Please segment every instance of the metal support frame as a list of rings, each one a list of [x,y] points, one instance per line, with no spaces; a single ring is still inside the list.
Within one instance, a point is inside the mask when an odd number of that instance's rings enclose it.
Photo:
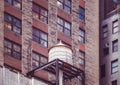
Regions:
[[[85,76],[83,71],[78,68],[63,61],[58,59],[56,59],[52,61],[47,63],[48,64],[44,64],[44,65],[32,70],[33,71],[28,72],[27,75],[28,76],[34,76],[35,77],[34,73],[38,72],[42,70],[44,70],[53,74],[56,76],[56,83],[55,81],[56,85],[59,85],[59,70],[62,70],[63,72],[63,80],[70,80],[76,77],[80,76],[82,80],[83,84],[84,85],[85,81],[85,77],[84,79]],[[52,82],[44,79],[42,79],[48,82],[53,85],[54,85]]]

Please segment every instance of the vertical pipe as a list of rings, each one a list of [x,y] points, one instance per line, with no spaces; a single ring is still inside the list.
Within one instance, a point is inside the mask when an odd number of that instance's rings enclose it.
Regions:
[[[85,85],[85,73],[83,73],[83,79],[82,82],[83,80],[83,85]]]
[[[59,85],[59,70],[58,63],[58,59],[56,59],[56,85]]]
[[[63,85],[63,71],[59,70],[59,85]]]
[[[3,85],[5,85],[5,67],[3,65]]]
[[[32,78],[32,85],[34,85],[34,78]]]
[[[18,73],[17,77],[18,75],[18,85],[20,85],[20,73],[18,71],[17,75]]]

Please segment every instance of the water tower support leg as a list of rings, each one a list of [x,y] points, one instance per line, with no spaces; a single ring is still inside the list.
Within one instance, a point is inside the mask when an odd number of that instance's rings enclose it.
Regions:
[[[58,60],[56,60],[56,85],[59,85],[59,69]]]

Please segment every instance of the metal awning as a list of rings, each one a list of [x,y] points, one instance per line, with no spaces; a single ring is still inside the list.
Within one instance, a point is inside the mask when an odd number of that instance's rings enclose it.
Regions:
[[[58,59],[56,59],[52,61],[47,63],[48,64],[44,64],[43,66],[38,67],[35,69],[34,69],[26,74],[29,76],[34,76],[34,73],[38,72],[42,70],[46,70],[44,71],[49,72],[55,75],[56,77],[56,84],[54,85],[59,85],[59,70],[62,70],[63,72],[63,80],[70,80],[79,76],[81,77],[83,83],[84,85],[84,72],[78,68],[63,61]],[[52,85],[52,82],[51,82],[47,80],[45,80],[51,83]]]

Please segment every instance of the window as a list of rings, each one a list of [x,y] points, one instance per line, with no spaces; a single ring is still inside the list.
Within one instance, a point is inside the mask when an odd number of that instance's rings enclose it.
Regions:
[[[85,52],[81,51],[79,51],[79,59],[80,65],[84,65],[85,63]]]
[[[33,28],[33,33],[32,31],[33,41],[34,41],[40,44],[45,47],[48,47],[48,38],[47,34],[41,31],[34,27]]]
[[[22,9],[22,0],[5,0],[6,2],[18,9]]]
[[[21,46],[17,44],[6,39],[4,41],[4,53],[5,55],[13,57],[17,59],[21,59]]]
[[[35,52],[32,52],[32,67],[35,68],[43,65],[47,63],[48,61],[46,57]]]
[[[112,81],[112,85],[117,85],[117,80],[113,80],[115,81]]]
[[[108,35],[108,26],[106,25],[104,26],[103,27],[103,38],[106,38]]]
[[[65,12],[70,13],[71,13],[71,0],[58,0],[57,3],[57,4],[59,8],[64,10]]]
[[[115,60],[111,62],[111,73],[116,73],[118,70],[118,60]]]
[[[81,29],[79,29],[79,40],[81,43],[85,43],[85,31]]]
[[[105,47],[104,49],[103,47],[103,52],[104,56],[107,56],[109,53],[109,47]]]
[[[43,8],[38,5],[34,3],[33,4],[33,18],[38,19],[43,22],[46,23],[48,23],[48,11],[44,8]]]
[[[65,34],[69,36],[71,36],[71,24],[68,22],[59,17],[58,18],[58,29]]]
[[[118,24],[118,20],[114,21],[113,20],[113,25],[112,32],[114,33],[118,32],[119,29]]]
[[[85,9],[81,7],[79,7],[79,19],[84,21],[85,19]]]
[[[101,78],[105,77],[105,64],[100,66],[100,70]]]
[[[114,40],[112,43],[112,51],[114,52],[118,51],[118,40]]]
[[[8,29],[18,34],[21,34],[21,21],[18,19],[6,13],[5,14],[5,18],[4,16],[5,20],[5,25],[4,23],[5,27],[4,25],[5,29]]]

